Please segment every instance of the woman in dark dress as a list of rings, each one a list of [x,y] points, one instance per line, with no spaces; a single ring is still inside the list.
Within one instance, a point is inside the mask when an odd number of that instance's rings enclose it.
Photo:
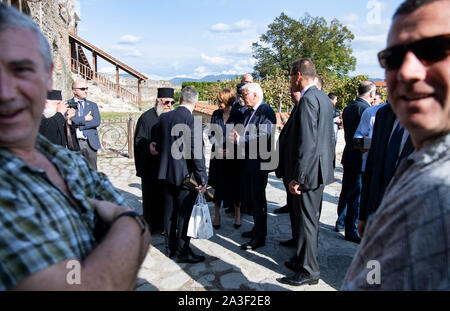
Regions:
[[[228,151],[228,157],[227,159],[226,140],[227,126],[232,127],[239,121],[239,114],[231,107],[235,101],[235,95],[230,89],[223,89],[217,95],[217,101],[219,109],[214,112],[211,119],[211,133],[210,137],[212,144],[211,157],[209,169],[209,183],[215,190],[214,200],[215,210],[213,225],[215,229],[219,229],[221,220],[220,209],[222,203],[224,208],[228,208],[234,206],[235,212],[234,226],[237,230],[241,225],[240,219],[239,194],[239,176],[235,176],[237,171],[234,169],[235,161]],[[213,128],[222,129],[222,140],[221,142]]]

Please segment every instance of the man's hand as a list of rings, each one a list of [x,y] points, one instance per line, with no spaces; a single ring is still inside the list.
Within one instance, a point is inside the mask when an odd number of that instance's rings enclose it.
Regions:
[[[56,106],[57,110],[57,112],[61,113],[63,115],[67,112],[68,108],[67,102],[65,101],[59,101]]]
[[[72,108],[67,109],[66,118],[69,124],[73,124],[70,122],[72,122],[71,120],[76,114],[76,110]]]
[[[91,115],[91,111],[89,111],[87,115],[85,117],[85,121],[88,122],[92,120],[93,120],[93,116]]]
[[[235,135],[235,131],[231,132],[227,137],[227,140],[232,143],[235,144],[236,144]]]
[[[149,150],[150,148],[150,153],[155,156],[159,154],[156,150],[156,142],[152,142],[151,144],[150,142]]]
[[[202,192],[200,193],[205,193],[207,188],[207,185],[202,185],[204,186],[200,186],[196,187],[196,190]]]
[[[301,185],[297,182],[295,181],[291,181],[289,184],[289,190],[291,193],[291,194],[299,196],[300,194],[301,196],[301,191],[299,190]]]
[[[88,201],[92,204],[94,208],[97,212],[100,218],[108,224],[112,224],[117,217],[119,215],[124,212],[131,211],[131,209],[126,207],[120,206],[110,202],[105,201],[101,201],[93,199],[88,199]]]

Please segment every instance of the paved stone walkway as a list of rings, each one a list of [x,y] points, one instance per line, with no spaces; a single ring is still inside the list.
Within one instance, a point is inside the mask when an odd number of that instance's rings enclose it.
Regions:
[[[241,237],[241,233],[252,229],[253,221],[251,216],[242,214],[242,227],[237,230],[233,227],[233,216],[229,216],[222,212],[222,220],[221,227],[210,240],[191,240],[191,246],[195,253],[206,255],[206,260],[198,264],[179,264],[164,255],[164,238],[160,235],[153,235],[151,247],[139,273],[138,291],[154,291],[181,290],[186,291],[223,290],[320,291],[339,290],[347,269],[357,248],[356,244],[344,240],[343,234],[334,232],[337,204],[341,188],[342,174],[342,167],[338,166],[335,171],[335,182],[325,188],[319,235],[319,260],[321,275],[319,285],[296,287],[279,284],[276,279],[292,272],[283,265],[294,253],[294,249],[280,246],[278,242],[291,238],[289,214],[273,214],[275,209],[285,205],[286,199],[283,183],[274,174],[270,174],[266,192],[268,203],[268,233],[265,246],[254,251],[243,251],[238,247],[248,240]],[[142,211],[140,179],[135,176],[134,161],[123,157],[111,157],[99,156],[99,170],[107,174],[116,188],[125,196],[130,207],[138,211]],[[343,140],[343,131],[340,131],[337,149],[337,166],[340,161],[344,145]],[[215,209],[210,202],[211,217]],[[207,144],[206,151],[211,150]]]

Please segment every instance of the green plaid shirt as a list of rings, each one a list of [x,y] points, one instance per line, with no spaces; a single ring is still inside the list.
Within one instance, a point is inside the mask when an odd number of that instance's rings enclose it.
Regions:
[[[17,285],[19,281],[34,273],[52,265],[68,259],[84,260],[96,245],[96,241],[93,235],[93,230],[97,220],[93,207],[88,203],[87,198],[109,201],[121,205],[125,205],[125,200],[115,189],[104,174],[90,170],[88,164],[81,155],[52,144],[47,140],[39,135],[36,145],[37,149],[53,163],[66,183],[69,190],[77,202],[76,203],[52,183],[44,171],[30,166],[18,157],[4,149],[0,148],[0,290],[5,290]]]

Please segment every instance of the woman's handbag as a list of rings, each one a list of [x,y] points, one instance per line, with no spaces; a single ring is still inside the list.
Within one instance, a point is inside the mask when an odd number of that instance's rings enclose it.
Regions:
[[[197,239],[210,239],[213,235],[213,229],[209,209],[204,196],[200,191],[192,211],[188,226],[187,236]]]

